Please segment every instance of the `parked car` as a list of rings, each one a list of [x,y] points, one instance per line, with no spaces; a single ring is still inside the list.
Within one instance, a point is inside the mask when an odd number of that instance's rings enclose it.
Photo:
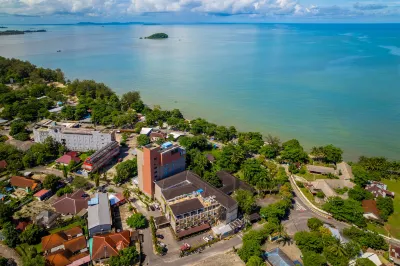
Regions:
[[[155,211],[155,209],[152,205],[148,206],[150,207],[151,211]]]
[[[164,248],[165,246],[166,248],[166,244],[162,243],[163,242],[158,241],[158,245]]]
[[[188,243],[184,243],[180,248],[181,251],[185,251],[190,249],[191,247]]]
[[[163,239],[164,239],[164,236],[159,234],[155,236],[158,238]]]
[[[209,235],[208,238],[210,241],[214,239],[215,238],[211,235]]]
[[[210,240],[205,236],[204,235],[203,239],[205,242],[209,242]]]

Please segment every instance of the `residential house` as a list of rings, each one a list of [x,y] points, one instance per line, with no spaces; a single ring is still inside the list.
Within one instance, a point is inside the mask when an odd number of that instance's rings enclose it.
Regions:
[[[57,220],[60,216],[61,215],[48,210],[44,210],[38,214],[35,219],[36,224],[40,225],[47,228],[51,228],[55,224]]]
[[[52,206],[56,209],[57,212],[63,214],[63,215],[74,214],[74,215],[78,213],[83,209],[86,209],[88,206],[89,197],[86,194],[82,189],[80,189],[71,194],[66,194],[59,198],[54,202]]]
[[[120,193],[113,194],[109,193],[108,196],[110,201],[110,205],[113,206],[118,206],[123,205],[126,201],[124,196]]]
[[[209,153],[207,154],[206,155],[207,160],[211,163],[214,163],[216,159],[215,158],[212,154]]]
[[[336,179],[318,179],[314,181],[309,183],[310,193],[315,194],[321,191],[323,192],[326,198],[338,196],[344,199],[347,199],[348,197],[347,193],[341,195],[337,193],[336,194],[336,189],[342,189],[346,187],[348,188],[352,188],[356,185],[350,181],[346,180]]]
[[[284,253],[280,248],[276,248],[264,253],[264,257],[266,258],[267,262],[268,265],[273,266],[295,266],[294,262],[288,257],[286,253]]]
[[[82,160],[79,157],[77,152],[71,151],[66,153],[55,161],[58,165],[59,164],[67,166],[73,161],[77,164]]]
[[[0,163],[0,171],[5,170],[6,169],[8,165],[6,161],[7,160],[1,160]]]
[[[52,191],[51,190],[43,189],[39,191],[33,195],[36,198],[40,201],[42,201],[49,197],[51,197],[52,193]]]
[[[95,197],[91,199],[88,203],[88,224],[89,236],[93,237],[98,234],[102,234],[111,232],[112,223],[112,219],[110,206],[110,202],[108,198],[107,193],[96,193]]]
[[[144,135],[149,136],[151,133],[153,129],[151,128],[145,128],[143,127],[140,132],[140,135]]]
[[[365,189],[370,192],[375,196],[373,197],[386,197],[386,196],[394,198],[395,194],[395,193],[388,190],[387,189],[387,185],[383,183],[374,181],[369,181],[371,182],[367,185],[366,185]]]
[[[20,232],[23,232],[25,229],[31,222],[27,220],[15,220],[14,222],[16,226],[15,227],[16,230]]]
[[[307,165],[307,170],[311,173],[325,175],[332,174],[336,174],[336,172],[334,168],[321,166],[309,165]]]
[[[42,248],[46,257],[46,262],[48,265],[61,266],[77,266],[85,264],[90,262],[90,255],[87,246],[87,242],[82,230],[80,227],[76,227],[49,235],[42,238]]]
[[[10,184],[12,185],[14,189],[19,189],[17,188],[23,189],[27,192],[33,192],[40,188],[40,184],[38,181],[31,179],[26,178],[21,176],[12,176],[10,180]]]
[[[372,200],[363,200],[362,203],[362,207],[364,211],[364,215],[363,215],[366,219],[375,220],[380,220],[379,211],[377,207],[377,204],[375,200],[371,199]]]
[[[161,140],[165,140],[167,138],[167,134],[163,132],[157,131],[159,132],[153,132],[155,131],[151,132],[149,136],[151,141],[154,142]]]
[[[389,257],[391,261],[395,263],[396,265],[400,265],[400,246],[398,246],[390,245],[389,253]]]
[[[120,250],[124,249],[130,246],[131,242],[131,231],[125,229],[124,231],[93,236],[92,249],[92,259],[95,263],[109,258],[114,256],[118,256]]]

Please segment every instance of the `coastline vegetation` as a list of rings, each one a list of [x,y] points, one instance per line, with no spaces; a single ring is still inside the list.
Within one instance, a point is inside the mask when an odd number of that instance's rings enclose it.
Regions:
[[[149,36],[145,37],[145,39],[167,39],[169,36],[167,34],[163,33],[156,33],[154,34],[153,34]]]

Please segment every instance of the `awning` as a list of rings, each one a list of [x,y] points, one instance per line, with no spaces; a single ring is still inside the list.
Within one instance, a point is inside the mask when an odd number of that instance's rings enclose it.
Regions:
[[[181,238],[198,232],[209,229],[210,227],[210,225],[208,224],[202,224],[202,225],[190,228],[191,229],[184,230],[177,233],[178,238]]]

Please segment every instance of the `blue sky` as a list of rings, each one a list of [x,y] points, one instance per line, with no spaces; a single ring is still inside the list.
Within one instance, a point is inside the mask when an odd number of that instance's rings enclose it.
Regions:
[[[400,0],[377,0],[373,1],[365,0],[352,1],[348,0],[0,0],[0,23],[6,24],[10,23],[72,23],[80,21],[105,22],[116,21],[174,22],[188,23],[199,22],[400,22]]]

